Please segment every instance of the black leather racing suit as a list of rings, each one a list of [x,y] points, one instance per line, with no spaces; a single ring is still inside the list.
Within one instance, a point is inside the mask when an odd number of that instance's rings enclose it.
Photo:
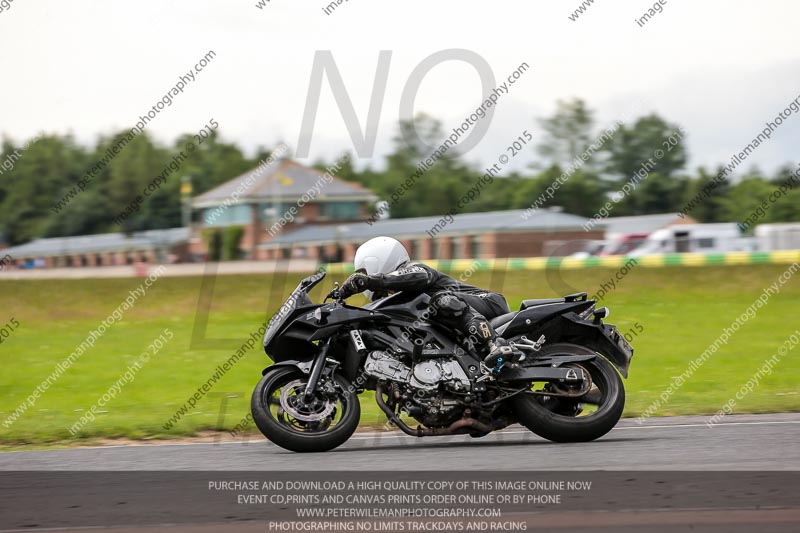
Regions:
[[[424,264],[412,263],[387,274],[380,274],[369,276],[366,288],[375,292],[376,297],[382,297],[388,292],[404,291],[409,292],[425,293],[431,296],[431,306],[434,312],[433,317],[441,323],[451,328],[458,329],[480,347],[489,349],[498,336],[488,320],[495,317],[509,312],[508,304],[502,295],[463,283]]]

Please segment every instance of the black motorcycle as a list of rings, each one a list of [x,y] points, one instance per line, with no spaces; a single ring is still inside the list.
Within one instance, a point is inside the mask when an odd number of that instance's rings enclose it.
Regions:
[[[356,431],[360,416],[359,393],[374,389],[376,402],[392,424],[413,437],[465,434],[478,438],[517,422],[544,438],[559,442],[593,441],[610,431],[620,419],[626,398],[620,374],[626,378],[633,350],[614,326],[602,323],[609,309],[597,308],[584,292],[554,299],[523,300],[520,310],[490,320],[499,334],[518,349],[517,356],[490,368],[485,365],[468,338],[431,320],[430,296],[399,292],[361,307],[349,306],[339,297],[338,282],[323,304],[313,304],[307,293],[327,275],[322,271],[304,279],[268,324],[263,346],[275,363],[265,369],[250,401],[253,418],[261,432],[276,445],[297,452],[322,452],[343,444]],[[412,428],[401,418],[405,414],[422,425]]]

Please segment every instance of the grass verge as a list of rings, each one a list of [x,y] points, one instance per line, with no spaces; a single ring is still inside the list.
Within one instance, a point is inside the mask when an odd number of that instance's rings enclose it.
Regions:
[[[302,276],[218,276],[208,305],[198,304],[202,278],[160,278],[139,301],[102,335],[32,406],[8,426],[3,423],[46,377],[109,315],[142,280],[132,279],[0,281],[0,324],[14,319],[20,324],[0,345],[3,362],[0,383],[0,443],[7,445],[34,444],[38,446],[88,439],[126,438],[130,439],[182,437],[210,429],[231,430],[248,414],[250,394],[268,360],[258,342],[204,393],[199,402],[168,429],[164,425],[278,307]],[[681,373],[787,269],[784,265],[634,268],[602,300],[613,310],[609,320],[634,339],[635,354],[626,387],[628,398],[625,416],[640,416]],[[800,282],[790,280],[664,403],[653,415],[711,414],[721,408],[798,327],[797,317],[800,310]],[[594,293],[616,273],[614,269],[595,268],[563,271],[479,271],[468,282],[505,293],[513,310],[523,298],[556,296],[579,289]],[[799,350],[784,357],[773,372],[761,380],[758,387],[736,403],[736,413],[800,411],[797,383],[800,376]],[[68,430],[96,403],[166,328],[174,335],[96,415],[74,437]],[[385,421],[370,396],[362,398],[363,424],[377,427]],[[341,276],[332,275],[312,292],[312,299],[319,300]],[[208,322],[204,337],[200,333],[198,308],[208,308]]]

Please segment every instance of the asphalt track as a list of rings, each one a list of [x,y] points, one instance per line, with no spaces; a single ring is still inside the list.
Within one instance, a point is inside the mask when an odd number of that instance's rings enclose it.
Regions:
[[[689,531],[698,532],[800,532],[800,414],[730,416],[709,429],[706,417],[653,418],[642,423],[625,419],[608,436],[591,443],[554,445],[517,426],[481,439],[458,437],[416,439],[395,433],[357,434],[342,448],[322,454],[293,454],[255,437],[247,441],[200,444],[159,444],[0,453],[0,520],[0,532],[58,530],[126,533],[210,531],[219,532],[281,531],[268,525],[270,520],[298,520],[293,506],[236,506],[236,495],[209,490],[210,480],[222,479],[417,479],[591,479],[595,485],[590,494],[566,494],[563,505],[514,505],[504,510],[503,518],[525,524],[528,531],[587,532]]]
[[[319,454],[298,454],[284,450],[257,436],[238,441],[201,444],[168,444],[0,453],[0,470],[71,470],[75,471],[140,470],[233,470],[290,471],[295,470],[364,471],[377,470],[644,470],[800,470],[800,414],[731,415],[709,428],[706,417],[650,418],[640,424],[634,419],[624,419],[605,437],[590,443],[564,444],[550,443],[517,425],[476,440],[465,436],[414,438],[398,432],[365,434],[357,433],[343,446],[333,451]]]

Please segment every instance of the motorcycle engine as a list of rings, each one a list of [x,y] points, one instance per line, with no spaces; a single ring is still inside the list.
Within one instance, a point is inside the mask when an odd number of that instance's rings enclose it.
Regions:
[[[457,361],[450,359],[432,359],[418,363],[414,366],[412,372],[411,385],[416,388],[423,389],[434,389],[441,383],[449,390],[456,392],[467,392],[472,388],[469,379]]]
[[[461,401],[453,397],[452,393],[464,394],[471,391],[472,385],[467,375],[455,359],[439,358],[422,361],[410,367],[387,352],[377,350],[369,353],[365,365],[365,373],[379,380],[388,380],[398,383],[404,392],[404,407],[407,412],[430,427],[446,425],[459,418],[462,405]]]
[[[417,363],[411,368],[387,352],[377,350],[369,353],[365,366],[365,372],[372,377],[381,380],[388,380],[407,384],[414,388],[428,391],[438,388],[440,384],[446,389],[454,392],[463,393],[471,391],[471,384],[469,378],[456,360],[452,359],[431,359]]]

